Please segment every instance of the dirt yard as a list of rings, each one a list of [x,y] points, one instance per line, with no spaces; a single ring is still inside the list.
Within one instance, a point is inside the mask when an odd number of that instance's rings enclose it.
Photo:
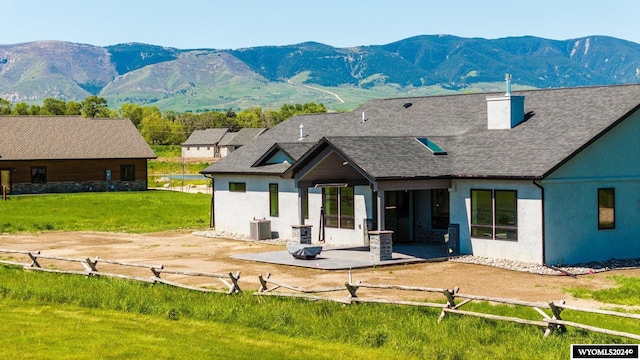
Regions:
[[[146,264],[163,265],[165,269],[193,271],[220,274],[242,272],[239,284],[244,291],[256,291],[259,287],[258,275],[270,273],[273,280],[303,288],[315,288],[341,286],[348,281],[348,271],[330,271],[260,263],[231,259],[231,255],[244,253],[283,250],[284,246],[235,240],[206,238],[183,231],[146,234],[135,234],[88,232],[58,232],[16,235],[0,235],[0,249],[39,251],[44,255],[84,259],[98,257],[103,259]],[[404,285],[452,289],[457,286],[461,293],[508,298],[539,302],[565,300],[569,305],[579,306],[602,307],[599,303],[589,300],[575,299],[563,289],[573,287],[586,287],[593,290],[614,286],[611,275],[640,276],[640,269],[618,270],[575,277],[540,275],[504,270],[486,266],[450,262],[449,261],[353,270],[353,281],[393,285]],[[384,292],[362,289],[357,293],[363,296],[390,297],[407,300],[426,299],[425,295],[412,292]],[[201,277],[162,276],[167,279],[200,286],[224,287],[219,280]],[[80,264],[59,262],[55,260],[42,259],[41,266],[59,269],[83,270]],[[0,253],[0,259],[24,263],[30,262],[28,255]],[[148,277],[152,274],[148,269],[134,268],[130,275]],[[98,270],[112,273],[110,265],[98,263]],[[334,297],[346,296],[346,292],[330,293]],[[441,295],[434,294],[430,298],[443,299]]]

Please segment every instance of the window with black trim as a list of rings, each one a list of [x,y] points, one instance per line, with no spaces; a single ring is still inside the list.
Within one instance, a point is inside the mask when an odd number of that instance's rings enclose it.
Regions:
[[[121,171],[120,173],[121,177],[121,181],[135,181],[135,166],[133,165],[121,165]]]
[[[246,183],[242,182],[229,182],[229,191],[234,192],[246,192]]]
[[[615,229],[615,188],[599,188],[598,191],[598,229],[602,230],[607,229]]]
[[[471,189],[471,237],[476,238],[517,241],[518,237],[517,220],[517,191],[513,190],[495,190]]]
[[[31,167],[31,183],[46,183],[47,181],[47,174],[46,167]]]
[[[323,200],[325,215],[325,227],[337,228],[354,229],[355,227],[354,215],[355,211],[354,206],[354,187],[325,187],[323,190]]]
[[[269,196],[270,216],[273,217],[278,217],[279,215],[278,189],[278,184],[269,184]]]

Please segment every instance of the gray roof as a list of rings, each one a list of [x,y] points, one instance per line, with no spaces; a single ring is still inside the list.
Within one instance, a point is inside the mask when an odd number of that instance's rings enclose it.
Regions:
[[[289,168],[287,164],[251,166],[277,143],[306,143],[317,144],[322,138],[342,155],[357,158],[356,164],[376,178],[445,176],[456,177],[497,177],[542,178],[640,107],[640,84],[612,86],[538,90],[515,92],[514,95],[524,95],[527,120],[509,130],[488,130],[486,97],[503,94],[470,94],[372,100],[352,112],[294,116],[206,169],[202,173],[217,174],[231,173],[280,175]],[[447,151],[447,155],[436,155],[424,152],[409,140],[417,137],[427,137],[435,141]],[[304,125],[304,137],[300,139],[300,124]],[[405,108],[404,103],[413,104]]]
[[[230,131],[225,133],[218,143],[219,146],[227,146],[228,144],[233,138],[237,133],[238,132],[230,132]]]
[[[13,160],[91,159],[157,158],[155,154],[129,119],[90,119],[77,116],[0,116],[0,161]]]
[[[194,130],[188,138],[182,145],[183,146],[214,145],[218,144],[228,131],[228,128],[209,128],[211,129],[198,130]]]
[[[220,142],[219,146],[237,146],[237,147],[245,145],[252,140],[260,135],[268,129],[265,128],[241,128],[238,132],[234,133],[226,133],[229,134],[233,134],[233,136],[225,136]]]
[[[435,155],[414,137],[370,137],[366,136],[354,137],[331,137],[323,139],[315,152],[309,152],[308,156],[310,157],[320,152],[324,143],[336,151],[346,160],[357,167],[372,180],[386,178],[409,178],[440,177],[450,173],[452,157],[444,155]],[[446,143],[444,138],[440,137],[437,143],[441,145]]]

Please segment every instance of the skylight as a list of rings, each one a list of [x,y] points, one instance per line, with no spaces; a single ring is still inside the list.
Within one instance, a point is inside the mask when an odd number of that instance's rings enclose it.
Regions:
[[[417,142],[418,141],[430,150],[435,155],[446,155],[447,153],[448,152],[438,145],[438,144],[426,137],[421,137],[423,138],[416,138]]]

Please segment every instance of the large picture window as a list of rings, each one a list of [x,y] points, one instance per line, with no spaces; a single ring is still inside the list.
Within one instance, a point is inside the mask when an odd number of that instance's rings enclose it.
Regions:
[[[32,167],[31,170],[31,183],[46,183],[47,181],[46,167]]]
[[[598,190],[598,229],[615,229],[615,188],[602,188]]]
[[[323,190],[323,200],[325,215],[325,227],[338,228],[355,229],[355,224],[354,217],[355,213],[354,206],[354,191],[353,187],[325,187]]]
[[[270,212],[270,216],[273,217],[278,217],[279,215],[279,211],[278,190],[278,184],[269,184],[269,196]]]
[[[517,241],[517,192],[512,190],[471,190],[471,237],[476,238],[480,238]]]

